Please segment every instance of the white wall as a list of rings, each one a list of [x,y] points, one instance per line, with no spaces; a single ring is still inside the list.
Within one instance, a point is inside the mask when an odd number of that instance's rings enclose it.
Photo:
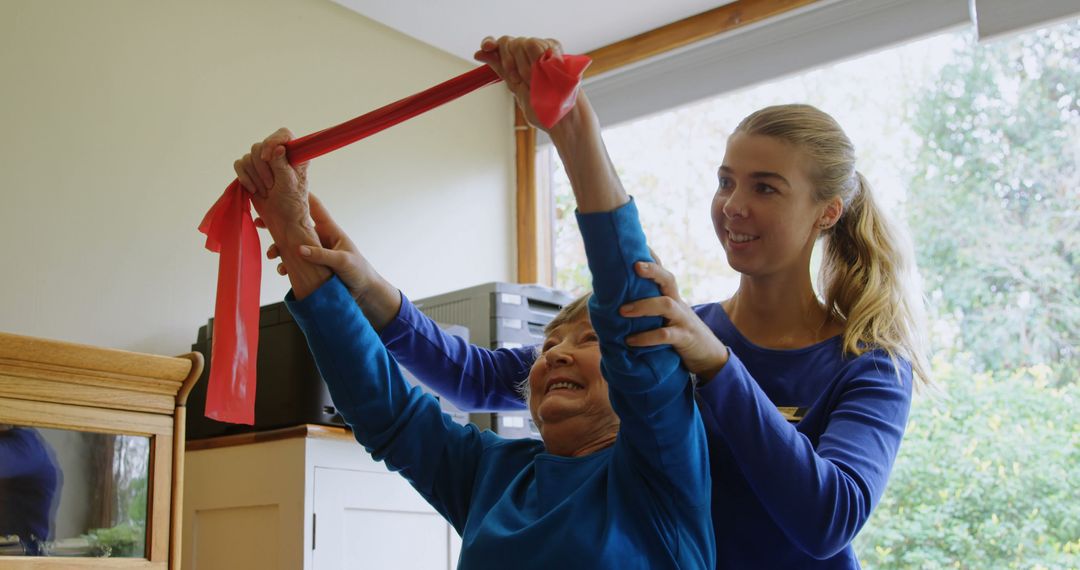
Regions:
[[[213,310],[217,256],[205,250],[196,225],[233,176],[231,164],[256,141],[281,125],[300,135],[328,127],[466,71],[471,65],[323,0],[99,0],[0,0],[0,243],[4,249],[0,271],[0,331],[162,354],[185,353]],[[376,266],[413,299],[489,280],[510,280],[514,275],[511,100],[502,87],[492,86],[312,163],[310,183]],[[265,262],[262,304],[280,301],[289,285]]]

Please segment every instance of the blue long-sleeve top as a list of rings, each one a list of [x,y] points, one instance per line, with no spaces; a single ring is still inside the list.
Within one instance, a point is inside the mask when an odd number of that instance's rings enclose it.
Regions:
[[[858,356],[844,355],[840,336],[797,350],[772,350],[755,345],[738,332],[718,302],[696,306],[694,310],[730,350],[730,360],[714,379],[703,379],[698,395],[710,450],[718,568],[859,568],[851,543],[883,493],[906,425],[911,399],[911,367],[901,359],[899,370],[882,350],[873,350]],[[393,355],[422,381],[463,410],[510,410],[525,406],[513,388],[532,364],[536,352],[531,348],[486,350],[447,334],[404,298],[397,318],[381,331],[381,337]],[[796,409],[805,414],[799,422],[788,421],[778,408]]]
[[[0,535],[17,535],[27,555],[40,555],[43,542],[51,539],[62,476],[51,448],[35,429],[17,427],[0,432]]]
[[[622,339],[651,325],[617,315],[622,303],[658,294],[655,285],[636,276],[631,266],[649,256],[633,204],[612,212],[578,216],[595,281],[589,313],[600,341],[601,367],[620,426],[613,446],[577,459],[547,454],[542,443],[531,439],[506,439],[471,426],[460,426],[441,413],[437,400],[405,382],[398,367],[339,279],[333,278],[301,302],[287,295],[287,305],[304,333],[335,404],[359,441],[374,457],[402,475],[463,536],[459,568],[490,568],[510,565],[523,568],[710,568],[715,564],[707,442],[687,372],[672,349],[626,349]]]

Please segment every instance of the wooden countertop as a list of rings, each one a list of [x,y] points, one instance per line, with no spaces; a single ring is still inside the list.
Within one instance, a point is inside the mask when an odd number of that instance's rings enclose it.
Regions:
[[[343,427],[319,425],[315,424],[306,424],[266,431],[262,431],[222,436],[196,440],[186,441],[186,451],[193,451],[243,445],[301,437],[305,438],[310,437],[355,441],[352,434],[351,430]]]

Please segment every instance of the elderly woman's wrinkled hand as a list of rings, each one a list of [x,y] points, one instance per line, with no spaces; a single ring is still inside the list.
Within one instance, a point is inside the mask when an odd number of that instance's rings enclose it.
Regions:
[[[253,143],[250,152],[234,162],[234,168],[241,186],[252,194],[252,202],[263,223],[273,233],[278,229],[285,229],[293,223],[311,227],[309,211],[307,188],[307,163],[295,166],[288,164],[285,144],[294,137],[287,128],[280,128],[260,142]]]
[[[473,55],[475,59],[490,66],[503,80],[513,94],[529,123],[538,128],[543,128],[531,105],[530,96],[530,89],[532,77],[532,67],[549,49],[555,57],[561,57],[563,53],[561,44],[555,39],[528,38],[504,36],[497,39],[488,36],[481,43],[480,49]]]

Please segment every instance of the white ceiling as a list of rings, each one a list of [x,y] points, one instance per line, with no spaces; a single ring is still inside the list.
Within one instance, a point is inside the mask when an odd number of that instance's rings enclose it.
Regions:
[[[503,35],[548,37],[560,40],[567,53],[584,53],[728,3],[734,0],[555,0],[525,2],[520,0],[333,0],[334,2],[402,33],[471,62],[482,38],[489,35],[496,37]]]

